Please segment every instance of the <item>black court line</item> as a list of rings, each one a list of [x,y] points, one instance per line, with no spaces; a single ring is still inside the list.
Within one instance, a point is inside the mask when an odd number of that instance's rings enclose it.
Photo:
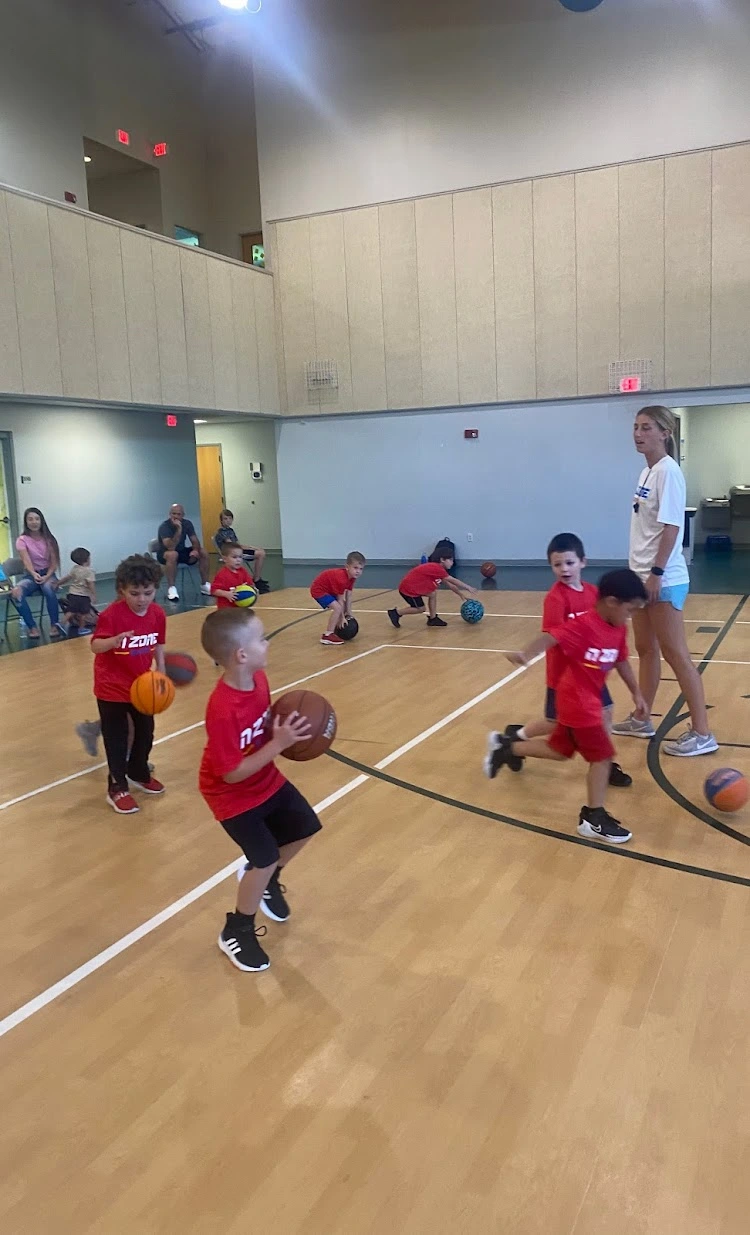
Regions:
[[[595,849],[609,856],[622,858],[717,881],[750,888],[750,878],[679,862],[634,850],[590,840],[494,812],[399,779],[345,756],[334,750],[328,750],[327,755],[337,761],[367,776],[469,814],[503,824],[527,832],[551,838],[588,849]]]
[[[269,640],[283,632],[297,625],[321,614],[326,611],[318,608],[271,631],[266,635],[266,639]],[[366,596],[361,597],[357,600],[353,601],[353,605],[371,600],[383,595],[387,594],[393,590],[389,588]],[[256,616],[262,617],[262,610],[260,610]]]
[[[654,780],[667,796],[686,811],[715,830],[746,846],[750,846],[750,837],[740,832],[717,819],[685,797],[671,782],[662,768],[660,760],[660,747],[663,740],[677,722],[682,707],[685,702],[684,695],[680,693],[658,727],[655,736],[648,743],[647,766]],[[701,676],[735,623],[749,597],[746,593],[740,600],[706,653],[696,667]]]

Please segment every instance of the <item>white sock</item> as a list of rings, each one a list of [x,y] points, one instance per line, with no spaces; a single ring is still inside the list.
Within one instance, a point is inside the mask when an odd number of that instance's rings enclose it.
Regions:
[[[526,733],[525,728],[521,728],[516,735],[515,740],[523,741],[528,740]]]

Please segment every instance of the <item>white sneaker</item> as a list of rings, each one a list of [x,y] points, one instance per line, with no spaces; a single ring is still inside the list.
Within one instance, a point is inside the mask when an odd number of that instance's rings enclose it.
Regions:
[[[626,720],[618,724],[613,725],[612,730],[613,735],[620,736],[631,736],[649,739],[655,736],[655,730],[651,719],[644,721],[639,720],[631,714]]]
[[[208,582],[204,582],[201,587],[201,591],[203,595],[210,596],[211,594],[211,584]]]
[[[703,755],[715,752],[718,748],[718,744],[713,734],[702,735],[689,728],[675,740],[663,744],[662,749],[666,755],[682,757],[690,757]]]
[[[167,595],[167,599],[170,601],[179,601],[179,594],[176,587],[173,585],[168,588]]]

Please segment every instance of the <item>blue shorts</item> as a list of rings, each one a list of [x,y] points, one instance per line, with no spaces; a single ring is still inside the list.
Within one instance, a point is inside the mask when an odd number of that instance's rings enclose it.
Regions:
[[[334,595],[328,594],[322,595],[324,596],[314,598],[322,609],[326,609],[332,605],[337,599]]]
[[[682,611],[689,592],[689,583],[675,584],[677,585],[662,586],[659,598],[660,602],[670,603],[675,610]]]
[[[556,692],[554,688],[547,687],[546,693],[544,714],[547,721],[557,721],[556,700]],[[608,689],[605,685],[602,691],[601,698],[603,708],[608,708],[613,706],[613,701]]]

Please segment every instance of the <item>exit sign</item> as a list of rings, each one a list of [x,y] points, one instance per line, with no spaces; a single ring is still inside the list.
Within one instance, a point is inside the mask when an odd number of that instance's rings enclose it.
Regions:
[[[130,134],[126,131],[122,129],[118,129],[116,132],[116,137],[118,142],[123,145],[128,146],[130,145]]]
[[[170,428],[174,428],[178,426],[178,419],[176,415],[172,414],[165,414],[165,422],[166,426]]]
[[[642,385],[641,377],[637,375],[629,375],[621,378],[619,384],[619,389],[621,393],[632,393],[641,391]]]
[[[169,151],[168,143],[163,141],[154,144],[153,149],[153,156],[156,158],[161,158],[167,156]]]

